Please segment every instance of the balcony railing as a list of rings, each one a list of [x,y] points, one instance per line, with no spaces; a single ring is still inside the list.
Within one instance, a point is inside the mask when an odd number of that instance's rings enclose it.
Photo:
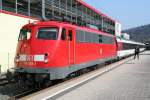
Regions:
[[[115,29],[115,22],[114,22],[111,20],[94,12],[90,9],[85,7],[78,3],[74,2],[70,2],[70,0],[45,0],[46,9],[45,12],[46,16],[50,16],[48,18],[55,16],[59,14],[61,18],[61,15],[63,15],[67,17],[69,17],[70,21],[74,22],[78,22],[83,24],[84,22],[84,25],[89,24],[94,25],[94,26],[99,28],[102,31],[107,32],[113,34],[115,34],[110,32],[113,32]],[[17,13],[28,16],[36,17],[41,19],[42,13],[42,2],[39,1],[34,3],[30,3],[27,1],[26,5],[18,5],[17,0],[15,0],[16,2],[10,2],[10,0],[0,0],[0,8],[1,10],[5,10],[10,12]],[[10,6],[12,5],[11,3],[15,4],[13,5],[15,6]],[[107,19],[107,21],[104,20]],[[108,31],[105,31],[106,30]]]

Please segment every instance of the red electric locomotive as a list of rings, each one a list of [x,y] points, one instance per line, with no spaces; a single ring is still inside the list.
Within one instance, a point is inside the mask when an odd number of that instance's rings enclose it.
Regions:
[[[36,22],[25,25],[20,31],[20,34],[18,40],[18,44],[16,52],[15,63],[16,69],[15,67],[15,72],[16,76],[22,77],[21,79],[34,79],[38,82],[45,79],[50,80],[62,79],[66,77],[70,74],[79,70],[104,62],[117,57],[117,47],[116,40],[115,36],[99,31],[98,30],[85,27],[82,27],[74,25],[68,23],[53,21],[48,21],[46,22]]]

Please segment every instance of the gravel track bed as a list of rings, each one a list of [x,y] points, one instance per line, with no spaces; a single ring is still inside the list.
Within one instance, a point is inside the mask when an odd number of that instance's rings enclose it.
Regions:
[[[18,84],[16,84],[10,83],[12,84],[8,84],[4,86],[0,86],[0,100],[6,100],[13,96],[14,96],[23,92],[24,91],[29,90],[27,88],[19,87]]]

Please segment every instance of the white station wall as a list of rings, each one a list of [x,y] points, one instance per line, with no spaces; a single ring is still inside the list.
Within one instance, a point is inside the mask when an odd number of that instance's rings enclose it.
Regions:
[[[29,22],[30,19],[31,22],[34,21],[34,20],[28,18],[16,16],[8,14],[0,13],[0,59],[1,71],[2,73],[7,71],[8,68],[10,68],[14,67],[14,58],[17,44],[18,40],[18,38],[20,30],[21,27]]]

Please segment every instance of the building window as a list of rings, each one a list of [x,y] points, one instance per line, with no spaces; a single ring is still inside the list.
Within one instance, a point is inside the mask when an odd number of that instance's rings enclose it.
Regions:
[[[0,10],[2,10],[2,0],[0,0]]]
[[[3,10],[16,13],[16,0],[2,0],[2,10]]]
[[[17,0],[17,13],[24,15],[28,15],[27,16],[29,15],[28,8],[28,2],[26,2],[22,0]]]
[[[30,15],[33,17],[41,19],[42,13],[42,2],[38,0],[36,1],[38,2],[31,2],[30,5]]]

